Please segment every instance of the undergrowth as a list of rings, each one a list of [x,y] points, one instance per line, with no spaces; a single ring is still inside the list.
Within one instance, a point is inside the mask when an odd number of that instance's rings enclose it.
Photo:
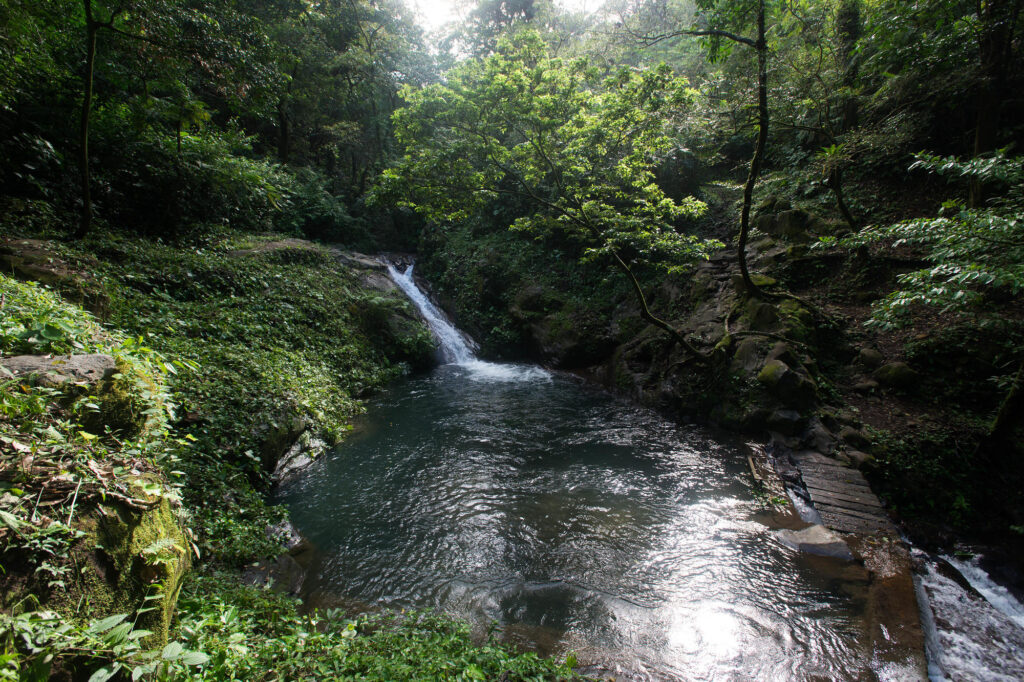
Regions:
[[[289,598],[239,584],[233,568],[282,551],[267,529],[287,516],[284,509],[266,504],[273,460],[299,430],[332,442],[343,437],[366,392],[427,361],[434,349],[428,331],[409,315],[409,304],[400,296],[368,288],[324,246],[224,231],[187,246],[105,233],[73,245],[50,245],[61,260],[88,264],[93,285],[102,288],[103,322],[46,287],[0,276],[0,354],[99,353],[115,357],[118,391],[104,396],[83,385],[58,385],[10,376],[0,377],[0,450],[3,467],[0,500],[5,596],[0,625],[0,679],[46,680],[52,675],[91,675],[90,679],[296,679],[549,680],[572,676],[569,666],[508,650],[493,641],[474,646],[466,625],[439,615],[417,614],[346,617],[338,611],[301,617]],[[143,596],[101,606],[90,594],[90,556],[117,551],[101,545],[94,523],[118,504],[130,514],[143,514],[169,503],[182,536],[160,534],[127,559]],[[170,633],[148,625],[176,594],[170,577],[190,555],[201,560],[199,575],[186,579],[175,626]],[[129,432],[114,430],[95,417],[114,394],[125,399],[138,427]]]

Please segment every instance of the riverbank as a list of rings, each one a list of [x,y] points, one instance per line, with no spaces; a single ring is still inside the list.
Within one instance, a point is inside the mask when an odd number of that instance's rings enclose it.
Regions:
[[[474,645],[461,625],[442,617],[412,617],[383,626],[379,619],[348,619],[342,612],[299,617],[294,601],[271,591],[240,586],[238,568],[285,550],[284,510],[266,502],[271,485],[342,437],[366,395],[396,376],[431,363],[434,349],[428,332],[377,265],[354,255],[301,240],[220,231],[184,245],[107,232],[73,244],[8,235],[1,246],[4,317],[0,364],[10,367],[2,382],[3,556],[4,632],[36,642],[30,650],[9,639],[4,670],[34,670],[38,676],[127,671],[154,675],[159,669],[196,679],[220,679],[271,668],[293,675],[345,674],[382,679],[423,675],[499,675],[504,671],[569,677],[569,668],[501,648]],[[95,376],[75,372],[59,355],[102,357]]]

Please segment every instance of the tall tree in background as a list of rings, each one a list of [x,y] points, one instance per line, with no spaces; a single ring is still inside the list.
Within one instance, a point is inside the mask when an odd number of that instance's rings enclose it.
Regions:
[[[584,60],[565,61],[550,57],[540,33],[525,31],[499,41],[497,51],[485,59],[471,59],[445,75],[444,84],[402,91],[409,104],[395,113],[396,134],[405,154],[384,176],[381,189],[439,224],[468,217],[500,197],[512,197],[525,208],[510,228],[538,235],[557,235],[581,245],[585,260],[597,260],[621,271],[632,285],[640,315],[649,323],[667,332],[696,358],[703,357],[685,335],[652,311],[633,268],[646,263],[677,270],[722,245],[677,232],[673,220],[683,216],[698,217],[706,207],[691,196],[675,203],[655,184],[653,171],[673,145],[673,125],[694,95],[682,80],[673,78],[667,66],[639,71],[623,68],[606,78]]]
[[[1006,83],[1014,57],[1014,43],[1023,0],[986,0],[978,2],[978,50],[980,83],[977,98],[977,114],[972,153],[976,157],[992,151],[997,147],[1001,112],[1007,96]],[[972,178],[970,185],[969,203],[975,207],[981,206],[985,199],[985,186],[980,178]]]
[[[628,34],[645,45],[651,45],[680,36],[692,36],[706,39],[709,56],[713,60],[728,49],[722,41],[754,49],[757,61],[757,80],[756,103],[758,133],[744,188],[737,248],[737,259],[745,288],[753,295],[764,297],[764,292],[751,280],[746,257],[746,249],[749,237],[753,191],[763,166],[769,129],[768,86],[766,16],[766,0],[743,0],[737,3],[726,0],[696,0],[697,13],[672,20],[664,11],[664,6],[659,3],[659,11],[652,15],[670,21],[666,29],[664,23],[657,26],[645,25],[630,25],[629,17],[624,17],[622,25]],[[741,32],[752,25],[753,37],[744,36]]]
[[[235,102],[259,100],[265,90],[272,89],[275,79],[271,69],[264,67],[267,38],[258,19],[225,0],[217,2],[175,2],[171,0],[127,0],[113,4],[102,0],[82,0],[82,27],[85,32],[85,62],[83,74],[79,134],[79,167],[82,204],[76,238],[89,233],[93,217],[89,141],[98,53],[99,35],[109,35],[110,54],[103,65],[109,75],[127,69],[123,82],[140,81],[143,104],[147,106],[158,102],[150,86],[156,84],[174,100],[171,116],[178,136],[187,110],[202,106],[193,90],[198,89],[217,98]],[[122,85],[120,95],[130,95],[126,85]]]

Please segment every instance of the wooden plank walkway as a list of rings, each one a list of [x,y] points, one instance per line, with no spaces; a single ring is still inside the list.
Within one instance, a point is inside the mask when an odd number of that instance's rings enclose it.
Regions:
[[[844,466],[836,460],[813,451],[795,451],[792,456],[814,505],[826,526],[840,532],[864,534],[896,534],[896,529],[886,514],[880,500],[875,496],[861,472]]]

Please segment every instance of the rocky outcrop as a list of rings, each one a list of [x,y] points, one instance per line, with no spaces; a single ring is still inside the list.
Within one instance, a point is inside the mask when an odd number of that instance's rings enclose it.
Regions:
[[[69,385],[87,387],[97,385],[101,382],[110,378],[117,370],[116,361],[112,356],[100,354],[82,354],[57,356],[23,355],[0,359],[0,365],[14,376],[27,379],[41,386],[52,388],[61,388]]]
[[[85,394],[92,395],[98,408],[83,415],[82,423],[89,432],[99,435],[107,432],[119,438],[134,438],[149,430],[156,421],[154,409],[161,409],[159,393],[155,386],[148,386],[153,380],[111,356],[102,354],[84,354],[59,356],[25,355],[0,359],[0,368],[13,375],[42,386],[60,390],[66,403]],[[142,394],[142,387],[151,389]]]
[[[758,374],[757,379],[770,393],[781,401],[783,405],[804,408],[812,406],[816,400],[816,386],[813,380],[804,373],[793,369],[780,359],[771,359],[766,363]]]
[[[73,258],[65,256],[55,243],[37,239],[12,239],[0,242],[0,270],[21,280],[36,281],[60,290],[66,298],[101,316],[109,310],[110,300],[103,287],[89,271],[99,265],[94,259],[81,257]]]

